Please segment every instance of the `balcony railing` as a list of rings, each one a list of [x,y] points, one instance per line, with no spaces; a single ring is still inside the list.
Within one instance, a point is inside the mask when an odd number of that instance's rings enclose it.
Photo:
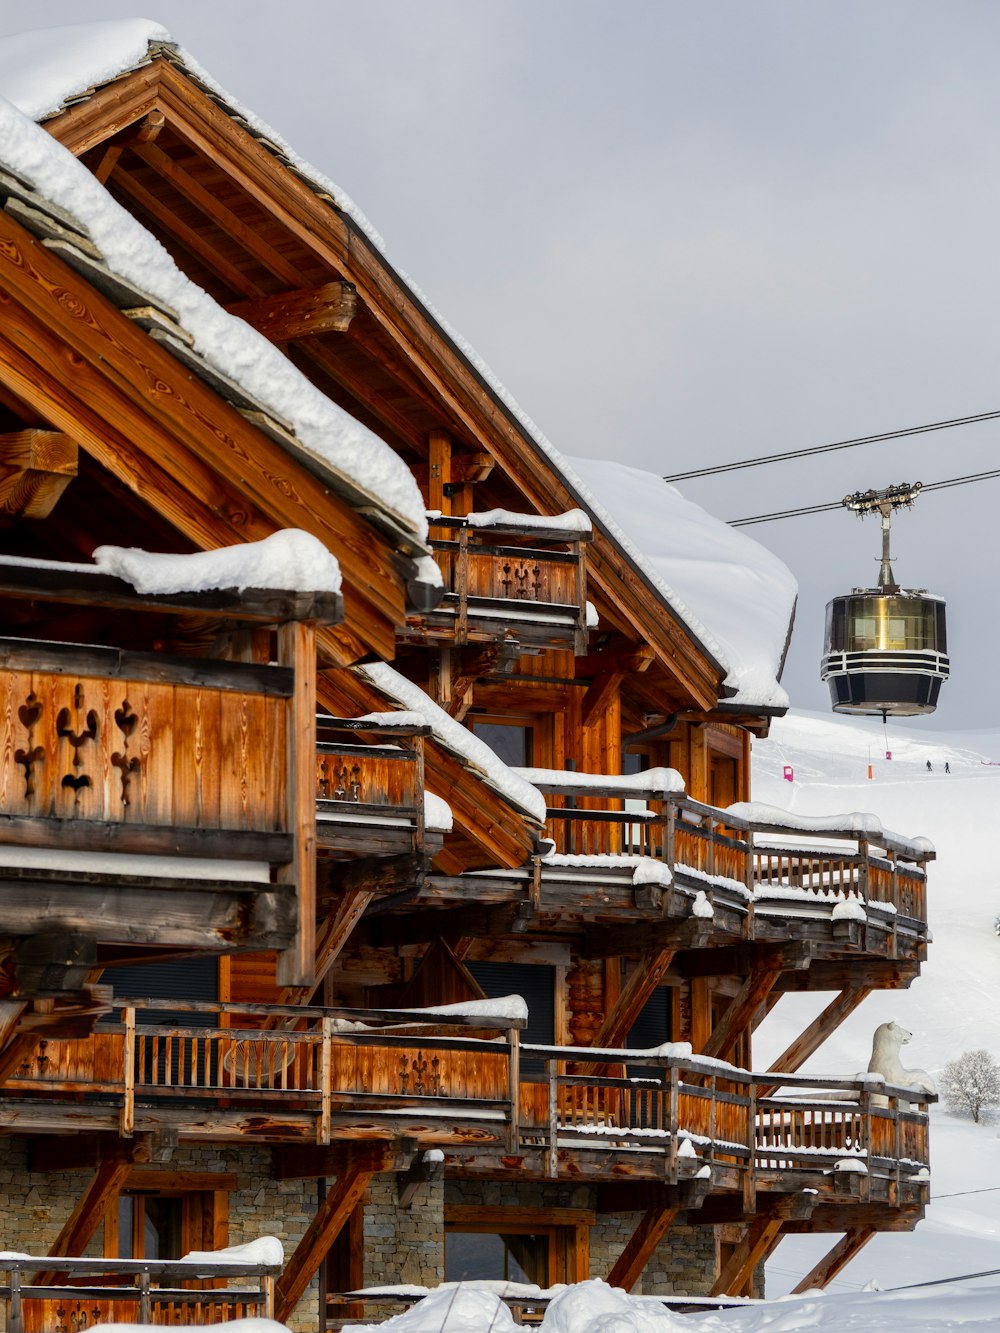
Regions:
[[[499,640],[509,636],[534,647],[570,647],[579,655],[586,651],[587,629],[585,543],[591,539],[590,529],[581,525],[560,527],[553,522],[545,528],[530,516],[510,515],[485,527],[467,519],[436,516],[431,518],[432,544],[444,581],[445,597],[435,611],[409,621],[411,636],[456,644]]]
[[[334,1138],[390,1138],[401,1132],[427,1142],[462,1143],[483,1139],[508,1144],[517,1124],[515,1089],[518,1081],[518,1019],[399,1010],[371,1011],[145,1000],[127,1003],[114,1022],[103,1022],[91,1037],[67,1040],[41,1039],[7,1081],[3,1121],[55,1128],[69,1124],[115,1130],[126,1136],[166,1123],[188,1138],[225,1136],[274,1141],[329,1143]],[[87,1093],[87,1108],[64,1105]]]
[[[274,1314],[274,1282],[281,1265],[233,1261],[219,1263],[157,1260],[129,1260],[63,1257],[58,1258],[7,1254],[0,1262],[0,1273],[7,1274],[0,1293],[6,1304],[8,1333],[47,1333],[54,1329],[81,1330],[97,1324],[114,1323],[196,1326],[252,1317],[272,1319]],[[58,1262],[58,1283],[37,1281],[40,1274],[52,1277],[54,1262]]]
[[[318,715],[317,724],[317,845],[332,854],[387,855],[415,852],[433,855],[441,846],[441,834],[427,830],[425,820],[424,739],[431,731],[429,726],[414,725],[404,714],[399,722],[380,722]]]
[[[40,1039],[0,1090],[0,1119],[10,1132],[102,1131],[130,1135],[169,1128],[185,1139],[312,1143],[409,1137],[461,1154],[484,1153],[490,1170],[547,1178],[613,1179],[625,1175],[677,1182],[701,1176],[716,1190],[752,1193],[791,1178],[829,1194],[851,1193],[891,1204],[918,1197],[928,1181],[927,1094],[885,1085],[879,1077],[815,1078],[805,1075],[757,1074],[696,1055],[518,1045],[519,1020],[490,1014],[343,1010],[146,1000],[129,1003],[87,1039]],[[521,1053],[542,1066],[542,1076],[520,1079]]]
[[[773,1186],[789,1175],[828,1194],[849,1194],[894,1204],[917,1198],[929,1183],[927,1094],[885,1085],[879,1077],[815,1078],[805,1075],[757,1074],[695,1056],[522,1045],[523,1057],[544,1060],[544,1078],[521,1084],[520,1144],[544,1158],[544,1173],[552,1179],[572,1173],[572,1160],[583,1150],[600,1150],[607,1159],[604,1173],[621,1170],[674,1183],[699,1176],[712,1181],[712,1188],[740,1192],[751,1201],[757,1189]],[[776,1079],[782,1080],[780,1096],[771,1095]]]
[[[908,841],[882,829],[875,817],[846,816],[844,821],[795,819],[783,824],[781,811],[749,806],[718,809],[693,800],[682,792],[679,775],[662,769],[628,778],[521,769],[520,773],[550,796],[546,830],[554,849],[542,863],[543,878],[568,857],[593,858],[595,870],[605,856],[644,856],[663,862],[676,884],[704,893],[710,902],[729,903],[743,914],[746,934],[752,933],[754,914],[780,914],[796,907],[830,913],[838,902],[854,899],[869,913],[871,924],[895,943],[900,932],[919,942],[926,938],[926,865],[935,855],[925,840]]]

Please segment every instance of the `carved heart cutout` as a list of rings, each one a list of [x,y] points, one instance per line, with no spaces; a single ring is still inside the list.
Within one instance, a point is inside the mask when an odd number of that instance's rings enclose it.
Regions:
[[[116,724],[125,737],[129,737],[137,725],[138,717],[132,710],[129,702],[126,698],[120,708],[116,710],[114,715]]]
[[[19,719],[26,728],[30,730],[41,716],[43,709],[42,704],[32,692],[28,696],[25,704],[21,705],[18,710]]]

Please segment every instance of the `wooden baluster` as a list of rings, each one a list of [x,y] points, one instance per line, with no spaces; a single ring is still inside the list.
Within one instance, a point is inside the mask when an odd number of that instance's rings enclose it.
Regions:
[[[135,1025],[135,1006],[127,1006],[123,1011],[124,1032],[122,1081],[123,1087],[123,1101],[120,1116],[120,1135],[124,1138],[131,1138],[134,1131],[135,1043],[136,1034]]]

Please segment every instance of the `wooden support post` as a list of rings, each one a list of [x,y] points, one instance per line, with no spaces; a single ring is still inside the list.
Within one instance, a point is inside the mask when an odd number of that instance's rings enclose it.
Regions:
[[[872,992],[872,987],[862,986],[844,988],[803,1031],[770,1066],[768,1072],[781,1073],[795,1073],[826,1039]],[[776,1083],[768,1087],[759,1087],[757,1096],[770,1096],[780,1084]]]
[[[736,1294],[741,1293],[751,1280],[755,1268],[779,1235],[783,1218],[769,1213],[756,1217],[748,1226],[742,1241],[738,1244],[722,1269],[718,1279],[711,1289],[710,1295]]]
[[[823,1290],[847,1265],[876,1234],[876,1228],[871,1226],[863,1226],[850,1229],[792,1290],[791,1294],[801,1294],[814,1289]]]
[[[646,1211],[609,1274],[607,1280],[609,1285],[631,1291],[656,1248],[677,1216],[680,1209],[657,1203]]]
[[[740,1035],[749,1025],[758,1007],[765,1001],[781,974],[779,969],[761,969],[750,973],[730,1004],[722,1020],[714,1029],[701,1053],[715,1058],[724,1059],[736,1043]]]
[[[330,1248],[361,1198],[373,1175],[384,1167],[385,1151],[378,1147],[352,1154],[344,1170],[327,1194],[293,1254],[276,1286],[274,1318],[281,1323],[287,1322],[291,1314]]]
[[[286,728],[286,785],[288,830],[294,839],[293,861],[279,869],[279,881],[295,884],[298,909],[298,922],[295,943],[278,956],[277,979],[280,986],[310,986],[314,983],[316,956],[316,874],[316,628],[312,622],[291,622],[278,627],[278,658],[281,665],[292,667],[294,673],[293,694],[288,701]]]

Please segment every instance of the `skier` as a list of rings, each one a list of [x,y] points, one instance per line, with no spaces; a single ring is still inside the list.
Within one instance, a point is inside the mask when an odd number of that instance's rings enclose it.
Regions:
[[[932,764],[929,758],[926,762],[926,768],[928,772],[932,772]]]
[[[944,766],[944,770],[945,774],[950,774],[950,762],[946,761]]]

